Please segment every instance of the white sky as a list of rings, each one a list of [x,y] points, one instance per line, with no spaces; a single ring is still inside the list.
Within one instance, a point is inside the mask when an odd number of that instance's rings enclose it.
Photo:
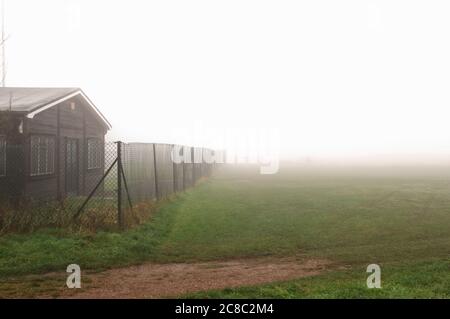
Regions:
[[[113,124],[110,139],[120,137],[126,141],[182,143],[196,143],[193,136],[179,135],[179,128],[188,128],[191,132],[200,126],[219,129],[232,128],[279,129],[282,155],[301,156],[364,156],[372,154],[422,154],[450,154],[450,1],[361,1],[246,1],[176,1],[24,0],[6,0],[6,25],[10,38],[7,43],[7,86],[76,86],[82,88]]]

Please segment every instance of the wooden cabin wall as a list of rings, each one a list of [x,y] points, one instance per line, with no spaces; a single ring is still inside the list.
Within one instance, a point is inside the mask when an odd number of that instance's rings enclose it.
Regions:
[[[92,137],[100,138],[104,142],[104,137],[106,130],[103,125],[97,117],[84,102],[77,97],[75,97],[35,115],[33,119],[28,119],[27,124],[26,170],[27,176],[25,190],[26,196],[41,199],[51,199],[64,198],[66,195],[66,142],[68,138],[76,139],[78,143],[78,191],[80,195],[87,193],[92,184],[95,184],[101,177],[103,173],[103,168],[94,170],[87,170],[87,138]],[[30,175],[30,153],[31,145],[30,136],[34,134],[49,134],[55,137],[56,143],[55,156],[55,173],[51,175],[39,176],[34,177]],[[75,103],[75,108],[71,107],[71,102]]]
[[[52,107],[36,115],[31,119],[26,119],[26,128],[25,155],[25,195],[27,198],[38,199],[54,199],[57,195],[57,176],[56,172],[57,163],[56,165],[57,158],[55,158],[55,170],[54,174],[42,176],[31,176],[31,135],[37,134],[38,135],[48,135],[56,137],[57,133],[57,107]],[[55,152],[57,155],[57,148]]]
[[[84,140],[85,144],[84,149],[87,150],[87,138],[99,138],[102,142],[102,166],[97,169],[87,169],[87,154],[84,155],[84,161],[86,168],[84,172],[83,185],[83,194],[88,195],[92,191],[99,181],[103,175],[105,170],[105,156],[109,156],[111,157],[115,156],[115,148],[108,148],[108,154],[105,154],[105,140],[106,130],[103,125],[99,120],[96,114],[94,114],[92,110],[86,108],[85,115],[85,138]],[[103,185],[99,190],[101,192]]]
[[[14,113],[2,111],[0,114],[0,135],[5,137],[6,143],[6,176],[0,176],[0,199],[2,200],[6,198],[14,199],[19,198],[23,195],[25,182],[24,177],[25,156],[24,151],[24,136],[19,130],[23,117]]]

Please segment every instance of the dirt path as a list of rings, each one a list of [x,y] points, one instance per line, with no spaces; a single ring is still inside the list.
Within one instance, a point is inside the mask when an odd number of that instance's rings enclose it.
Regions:
[[[309,260],[293,258],[276,259],[272,258],[239,259],[230,261],[216,261],[199,263],[159,264],[147,264],[111,270],[100,273],[87,275],[90,283],[83,289],[78,289],[74,294],[72,289],[69,295],[63,294],[59,297],[92,298],[156,298],[174,296],[191,292],[259,284],[320,274],[330,263],[323,260]]]
[[[200,291],[254,285],[316,275],[333,266],[330,262],[323,260],[306,259],[303,256],[281,258],[269,257],[238,259],[222,261],[214,261],[194,263],[181,263],[163,264],[147,263],[142,265],[113,269],[101,272],[82,271],[82,289],[68,289],[66,285],[67,273],[62,272],[13,278],[6,280],[0,281],[0,298],[154,298],[175,297],[183,294]]]

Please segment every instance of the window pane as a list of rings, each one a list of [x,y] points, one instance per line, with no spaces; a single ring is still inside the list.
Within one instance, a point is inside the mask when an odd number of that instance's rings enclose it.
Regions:
[[[54,137],[48,136],[32,136],[31,141],[31,154],[30,158],[31,164],[31,175],[39,175],[52,174],[54,171],[55,142]]]
[[[49,173],[50,174],[54,172],[54,162],[55,146],[55,142],[54,138],[49,137],[48,140],[48,153],[47,160],[48,158],[47,173]]]
[[[45,138],[41,138],[40,140],[39,138],[38,149],[38,174],[42,174],[46,172],[47,157],[46,159],[47,154],[46,140]]]
[[[101,166],[101,144],[100,140],[97,140],[96,143],[96,160],[95,164],[97,168],[100,168]]]
[[[88,169],[101,168],[102,164],[101,151],[101,147],[102,143],[100,139],[96,138],[89,138],[87,142],[88,160],[87,158]]]
[[[33,175],[37,175],[38,173],[38,169],[39,163],[38,159],[39,147],[39,138],[34,136],[31,139],[31,174]]]

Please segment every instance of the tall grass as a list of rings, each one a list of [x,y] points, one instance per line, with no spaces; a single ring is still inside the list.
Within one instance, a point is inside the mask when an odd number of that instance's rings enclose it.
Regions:
[[[55,201],[43,202],[29,201],[15,202],[8,200],[0,200],[0,235],[11,233],[28,233],[45,228],[53,228],[64,229],[71,232],[93,232],[101,230],[106,231],[119,231],[117,206],[116,201],[112,199],[96,199],[85,208],[78,217],[76,214],[82,202],[81,198],[69,198],[62,201]],[[142,223],[148,219],[156,209],[157,203],[153,201],[147,201],[135,205],[131,208],[127,207],[123,209],[124,223],[125,228],[131,228]]]

